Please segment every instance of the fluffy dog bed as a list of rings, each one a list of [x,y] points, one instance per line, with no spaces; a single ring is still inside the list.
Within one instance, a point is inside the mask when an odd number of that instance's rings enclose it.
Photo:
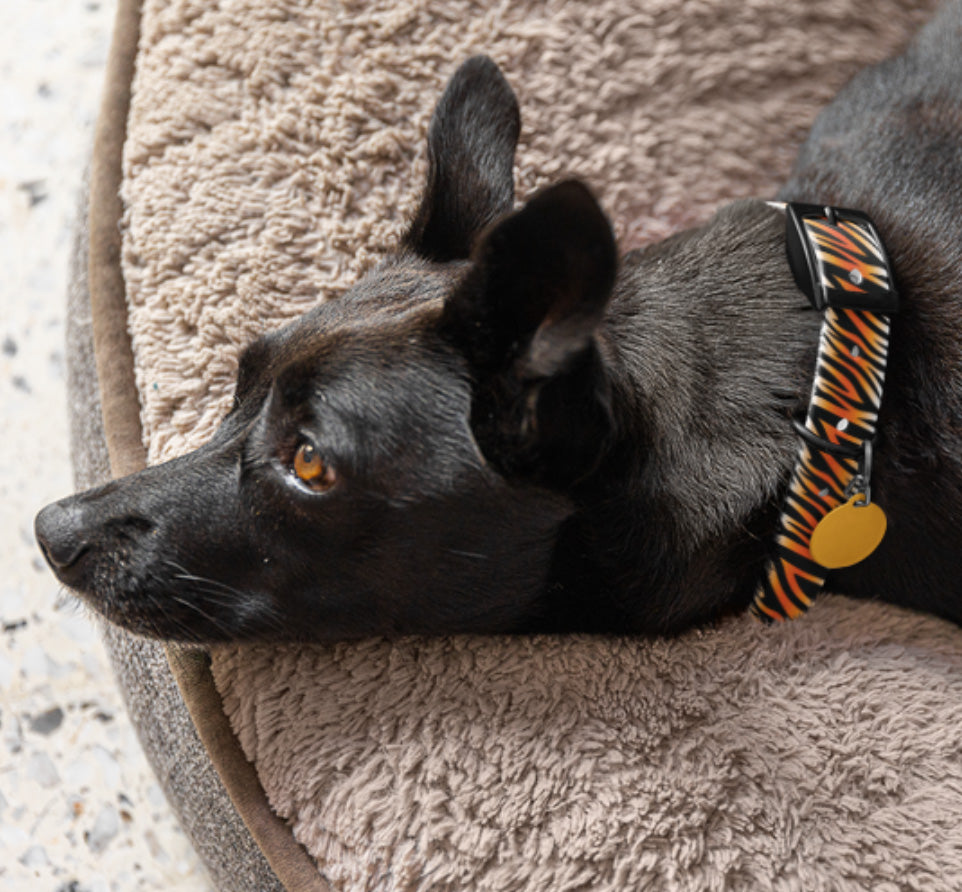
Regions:
[[[889,607],[825,597],[804,620],[770,631],[741,618],[670,641],[585,638],[403,640],[322,647],[221,647],[210,657],[171,650],[169,669],[158,647],[112,631],[106,639],[149,755],[220,888],[227,890],[500,890],[962,888],[962,632],[942,622]],[[926,16],[932,4],[823,0],[787,6],[774,0],[471,3],[466,0],[233,0],[122,0],[91,183],[89,294],[106,443],[113,474],[175,456],[205,441],[229,405],[238,353],[248,339],[339,293],[395,243],[424,180],[426,120],[448,74],[468,55],[485,51],[500,64],[519,95],[524,125],[518,164],[518,196],[567,173],[588,179],[612,217],[625,249],[702,220],[725,199],[774,194],[816,112],[856,70],[897,50]],[[98,429],[78,428],[83,482],[97,480]],[[71,363],[78,381],[91,379],[85,329],[75,327]],[[198,738],[170,677],[177,679]]]

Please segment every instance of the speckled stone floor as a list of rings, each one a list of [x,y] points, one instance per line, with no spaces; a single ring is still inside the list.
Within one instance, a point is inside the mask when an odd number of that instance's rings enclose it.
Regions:
[[[32,515],[45,503],[72,491],[65,399],[63,347],[67,261],[78,190],[89,151],[115,6],[114,0],[6,0],[0,4],[0,280],[0,562],[0,836],[0,888],[6,892],[129,892],[135,890],[206,892],[212,888],[172,814],[144,758],[126,716],[95,627],[60,591],[39,557],[32,535]]]

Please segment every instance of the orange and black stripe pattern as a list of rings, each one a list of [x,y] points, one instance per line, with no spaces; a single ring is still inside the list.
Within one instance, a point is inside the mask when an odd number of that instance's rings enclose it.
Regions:
[[[828,307],[821,332],[815,377],[805,427],[821,441],[858,450],[874,438],[885,376],[890,324],[889,315],[864,310]],[[818,521],[849,498],[845,491],[859,471],[858,459],[820,448],[803,440],[785,499],[775,543],[775,554],[768,564],[751,609],[758,618],[770,622],[794,618],[806,611],[825,582],[828,571],[812,559],[810,541]],[[846,220],[835,223],[817,219],[805,219],[805,226],[826,290],[866,293],[870,289],[893,291],[883,248],[872,226]]]
[[[829,292],[833,290],[856,294],[868,294],[875,290],[890,291],[892,286],[889,278],[884,250],[876,232],[870,226],[852,220],[842,219],[833,224],[829,221],[805,218],[803,222],[810,244],[813,248],[820,269],[823,287]]]

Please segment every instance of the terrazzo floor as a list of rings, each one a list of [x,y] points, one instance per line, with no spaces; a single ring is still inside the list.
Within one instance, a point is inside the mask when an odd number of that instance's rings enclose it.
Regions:
[[[128,892],[135,890],[209,892],[212,888],[157,785],[126,716],[95,626],[65,597],[45,567],[33,541],[32,518],[39,507],[72,491],[64,376],[64,311],[68,256],[78,191],[89,151],[116,0],[4,0],[0,5],[0,304],[0,566],[0,840],[0,889],[4,892]]]

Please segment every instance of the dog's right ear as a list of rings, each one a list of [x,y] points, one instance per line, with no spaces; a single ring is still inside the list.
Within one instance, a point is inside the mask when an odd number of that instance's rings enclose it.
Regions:
[[[522,208],[488,227],[473,250],[471,266],[447,299],[439,320],[440,333],[465,358],[473,383],[471,428],[482,454],[504,473],[519,474],[553,485],[569,485],[594,469],[607,445],[613,422],[610,409],[610,386],[596,337],[614,288],[618,262],[617,247],[610,223],[589,189],[579,181],[569,180],[540,191]]]
[[[428,181],[422,201],[404,241],[405,245],[423,257],[440,262],[467,258],[477,235],[492,221],[512,208],[514,197],[513,167],[515,150],[520,129],[520,116],[516,97],[496,64],[487,56],[475,56],[463,63],[449,82],[433,114],[428,135]]]

